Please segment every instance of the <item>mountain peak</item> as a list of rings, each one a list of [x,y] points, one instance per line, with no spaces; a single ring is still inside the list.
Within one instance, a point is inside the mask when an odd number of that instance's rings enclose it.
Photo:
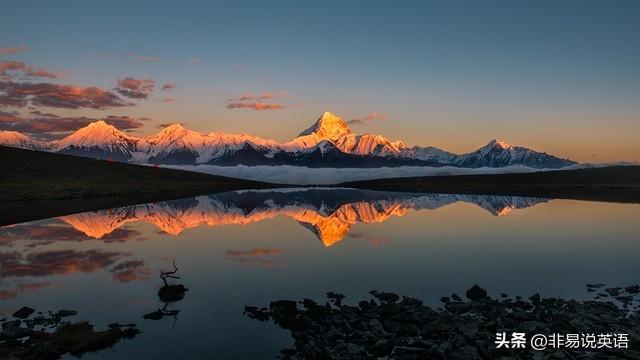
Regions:
[[[505,141],[497,139],[494,139],[490,141],[485,147],[491,147],[491,148],[495,147],[499,147],[503,149],[509,149],[513,146]]]
[[[162,130],[164,131],[181,130],[186,130],[186,128],[180,123],[174,123],[167,126]]]
[[[299,136],[315,134],[322,138],[334,140],[345,134],[350,134],[351,132],[346,122],[338,116],[330,112],[324,112],[316,122],[310,127],[299,134]]]

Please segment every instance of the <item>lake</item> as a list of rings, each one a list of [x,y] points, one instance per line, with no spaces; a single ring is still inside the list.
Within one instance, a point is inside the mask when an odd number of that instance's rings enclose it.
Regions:
[[[136,323],[143,334],[83,358],[92,359],[171,359],[188,354],[189,358],[274,358],[282,348],[292,346],[289,334],[272,323],[255,321],[242,314],[245,305],[266,306],[271,300],[311,298],[323,302],[328,291],[345,293],[347,304],[368,297],[368,291],[376,289],[414,296],[437,308],[441,297],[454,293],[461,294],[474,284],[479,284],[495,296],[500,293],[528,296],[538,292],[542,295],[576,299],[592,299],[585,287],[588,282],[624,286],[637,283],[640,270],[640,205],[502,196],[394,193],[347,189],[315,189],[309,188],[232,192],[69,215],[0,228],[0,309],[6,316],[24,305],[40,310],[76,309],[79,313],[71,320],[86,320],[101,328],[112,322]],[[167,305],[167,309],[180,310],[178,316],[146,321],[142,316],[164,306],[156,294],[161,286],[160,271],[172,270],[174,260],[178,268],[179,281],[189,289],[183,300]]]

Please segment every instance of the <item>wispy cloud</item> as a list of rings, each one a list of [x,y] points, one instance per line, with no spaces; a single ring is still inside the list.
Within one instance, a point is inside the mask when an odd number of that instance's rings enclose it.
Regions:
[[[227,102],[225,106],[229,109],[243,109],[241,108],[252,109],[257,111],[264,110],[275,110],[284,109],[284,106],[281,104],[273,104],[258,102],[247,103],[243,102]]]
[[[0,54],[6,55],[19,53],[22,52],[26,51],[26,46],[18,46],[16,47],[8,47],[0,48]]]
[[[162,90],[169,91],[175,88],[178,85],[174,82],[167,82],[162,85]]]
[[[250,250],[228,250],[225,252],[227,260],[229,260],[245,264],[256,264],[268,267],[270,267],[278,264],[278,262],[269,257],[282,254],[285,251],[281,249],[259,248],[255,248]]]
[[[14,73],[21,74],[25,77],[32,78],[57,78],[62,75],[59,73],[53,72],[43,69],[33,68],[29,66],[22,62],[14,61],[2,61],[0,64],[0,78],[9,79],[13,77]]]
[[[272,100],[289,96],[289,92],[284,91],[278,92],[265,92],[258,94],[246,93],[239,97],[227,99],[225,103],[228,109],[251,109],[259,111],[260,110],[275,110],[284,109],[285,105],[276,103],[266,103],[265,100]]]
[[[169,96],[165,96],[161,101],[165,103],[172,103],[176,101],[177,100],[173,97]]]
[[[136,79],[132,77],[127,77],[123,79],[119,79],[117,84],[116,91],[121,95],[129,98],[136,99],[146,99],[155,89],[155,80],[151,79]]]
[[[113,107],[119,107],[132,105],[110,90],[92,86],[88,87],[69,85],[63,85],[48,83],[35,83],[4,81],[0,81],[0,105],[20,107],[24,107],[28,105],[71,109],[89,108],[94,109],[103,109]]]
[[[385,114],[377,112],[373,112],[362,118],[353,119],[346,122],[349,124],[354,125],[366,125],[370,122],[374,120],[387,120],[388,116]]]
[[[196,64],[200,62],[202,60],[198,57],[193,57],[195,58],[190,58],[186,60],[186,63],[191,64]]]

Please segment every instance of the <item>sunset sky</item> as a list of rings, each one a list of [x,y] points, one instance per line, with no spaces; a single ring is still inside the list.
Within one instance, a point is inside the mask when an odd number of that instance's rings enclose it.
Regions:
[[[401,140],[410,145],[431,145],[455,152],[469,152],[496,138],[579,161],[599,162],[640,159],[640,1],[385,1],[225,1],[18,1],[5,2],[0,23],[0,130],[14,129],[42,138],[55,138],[85,125],[94,119],[107,118],[120,128],[139,135],[157,132],[162,124],[180,122],[193,130],[252,134],[287,141],[312,124],[323,111],[332,111],[347,120],[355,120],[352,131],[379,133],[392,140]]]

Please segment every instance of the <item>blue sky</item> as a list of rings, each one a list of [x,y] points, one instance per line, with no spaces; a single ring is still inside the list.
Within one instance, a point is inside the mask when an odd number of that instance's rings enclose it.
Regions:
[[[19,61],[34,67],[63,73],[61,77],[46,82],[113,89],[121,78],[154,79],[155,90],[133,106],[107,108],[41,109],[62,116],[102,117],[108,115],[152,118],[135,131],[142,133],[155,132],[157,123],[182,122],[199,131],[247,132],[280,140],[288,139],[307,127],[322,111],[332,111],[347,119],[363,118],[374,112],[385,115],[353,130],[380,133],[394,140],[399,138],[410,144],[434,145],[453,151],[471,151],[495,137],[583,161],[640,160],[640,30],[640,3],[633,1],[378,1],[335,1],[313,2],[289,1],[198,2],[139,1],[16,1],[5,4],[0,30],[0,48],[26,46],[26,51],[0,55],[0,61]],[[282,105],[281,109],[257,111],[247,108],[228,108],[229,99],[269,92],[278,96],[263,102]],[[161,85],[175,82],[175,90],[161,91]],[[10,109],[26,116],[24,108]]]

